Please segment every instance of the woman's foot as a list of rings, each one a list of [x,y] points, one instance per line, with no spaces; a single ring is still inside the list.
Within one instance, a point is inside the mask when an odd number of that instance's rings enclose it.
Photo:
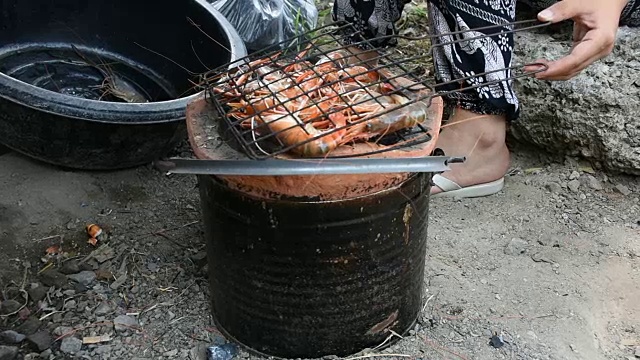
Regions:
[[[466,156],[466,161],[461,164],[451,164],[451,170],[440,175],[454,182],[462,188],[492,182],[503,178],[510,165],[510,155],[506,143],[506,116],[492,115],[480,115],[457,107],[448,124],[443,127],[438,139],[437,147],[442,149],[446,156]],[[436,194],[444,191],[437,186],[433,186],[430,194]]]

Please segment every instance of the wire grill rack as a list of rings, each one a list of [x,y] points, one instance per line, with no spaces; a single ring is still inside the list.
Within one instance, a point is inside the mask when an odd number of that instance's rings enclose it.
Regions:
[[[206,98],[212,102],[219,118],[224,120],[224,132],[231,134],[250,159],[265,159],[287,154],[308,158],[357,157],[415,146],[433,140],[428,128],[430,107],[435,97],[492,85],[530,75],[546,69],[545,64],[526,64],[539,66],[539,70],[525,73],[524,66],[514,66],[461,78],[446,83],[434,84],[410,70],[410,64],[430,60],[431,50],[416,56],[400,57],[387,50],[375,49],[372,38],[368,40],[348,22],[338,22],[321,27],[203,74],[201,82],[206,88]],[[526,20],[507,24],[421,37],[388,36],[410,40],[431,39],[431,49],[455,43],[463,43],[502,33],[522,31],[548,25],[534,20]],[[339,146],[352,144],[367,141],[376,145],[344,155],[332,155],[332,150]],[[500,73],[500,79],[467,86],[462,82],[496,72]],[[497,31],[486,35],[466,38],[460,36],[471,31],[493,29]],[[454,90],[442,90],[448,84],[459,84],[461,88]],[[456,40],[444,42],[437,39],[448,35]]]

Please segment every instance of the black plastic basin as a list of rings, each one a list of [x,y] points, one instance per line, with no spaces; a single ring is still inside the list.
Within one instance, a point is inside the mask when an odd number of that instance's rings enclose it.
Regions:
[[[20,153],[53,164],[75,169],[113,169],[137,166],[166,155],[183,137],[186,105],[198,95],[193,87],[194,75],[245,56],[246,50],[238,34],[220,13],[204,0],[171,1],[123,0],[1,0],[0,5],[0,143]],[[105,78],[97,68],[85,64],[91,63],[116,74],[148,102],[131,103],[110,95],[101,86]]]

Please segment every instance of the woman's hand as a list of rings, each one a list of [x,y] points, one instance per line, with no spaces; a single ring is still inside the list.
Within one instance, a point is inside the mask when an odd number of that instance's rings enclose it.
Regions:
[[[612,52],[619,24],[621,14],[628,0],[562,0],[538,14],[539,21],[556,23],[570,18],[574,21],[573,46],[570,54],[555,61],[541,60],[536,61],[548,65],[548,70],[536,74],[536,78],[544,80],[567,80],[577,75],[583,70],[594,62],[607,56]],[[536,71],[534,66],[526,71]]]

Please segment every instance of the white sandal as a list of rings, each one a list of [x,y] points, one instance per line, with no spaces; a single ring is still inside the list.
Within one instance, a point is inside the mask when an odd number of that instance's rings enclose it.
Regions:
[[[475,185],[467,187],[462,187],[456,183],[440,175],[437,174],[432,177],[433,184],[443,191],[430,196],[433,197],[446,197],[469,198],[489,196],[500,192],[504,186],[504,176],[498,180],[482,184]]]

